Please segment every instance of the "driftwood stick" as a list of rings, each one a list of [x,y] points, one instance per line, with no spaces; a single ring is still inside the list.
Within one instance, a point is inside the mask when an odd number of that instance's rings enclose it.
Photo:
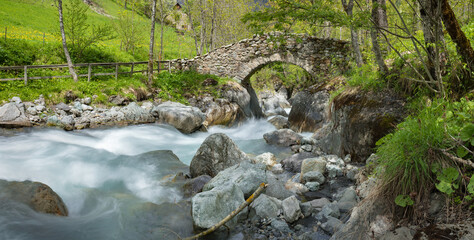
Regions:
[[[261,183],[258,189],[243,203],[235,210],[218,223],[205,231],[193,236],[182,239],[185,240],[192,240],[206,235],[214,231],[223,225],[235,216],[251,203],[260,195],[267,186],[267,184],[263,183]]]

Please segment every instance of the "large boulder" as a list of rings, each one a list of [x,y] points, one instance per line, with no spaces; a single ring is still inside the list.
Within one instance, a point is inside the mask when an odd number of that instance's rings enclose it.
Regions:
[[[357,88],[349,88],[334,98],[331,105],[330,116],[330,122],[318,130],[313,136],[317,141],[317,143],[323,152],[336,155],[343,157],[350,153],[352,160],[357,162],[364,161],[372,152],[375,146],[376,141],[391,131],[397,123],[403,120],[405,116],[404,109],[404,101],[391,91],[365,92]]]
[[[261,105],[263,109],[262,109],[267,116],[280,115],[286,116],[287,114],[285,110],[283,109],[288,108],[292,107],[283,94],[281,94],[268,91],[262,91],[264,92],[260,92],[260,105]]]
[[[282,206],[281,200],[268,196],[265,194],[261,194],[260,196],[253,201],[250,205],[251,209],[253,209],[254,210],[256,215],[261,218],[276,218],[279,214],[281,210],[281,204]]]
[[[204,186],[203,191],[207,191],[229,183],[233,183],[241,189],[245,197],[249,197],[259,186],[262,183],[266,183],[266,166],[262,164],[253,164],[247,161],[240,162],[241,163],[228,168],[220,172]]]
[[[124,120],[128,122],[139,123],[150,123],[154,122],[155,119],[151,113],[145,109],[141,107],[136,103],[135,102],[131,102],[131,103],[121,109],[121,113],[122,111],[124,115]]]
[[[309,158],[305,159],[302,161],[301,170],[301,181],[305,173],[314,171],[323,174],[326,172],[326,168],[327,160],[325,156],[322,156],[314,158]]]
[[[303,139],[303,137],[297,133],[289,129],[279,129],[281,130],[276,130],[272,132],[264,134],[264,138],[267,143],[271,145],[274,145],[288,147],[294,145],[299,145]]]
[[[292,99],[292,108],[289,115],[288,120],[292,129],[299,132],[305,131],[308,132],[313,132],[317,130],[322,127],[324,123],[328,121],[328,110],[330,95],[328,91],[323,90],[313,93],[309,91],[303,91],[296,94]]]
[[[185,196],[192,196],[202,191],[203,188],[205,184],[209,182],[212,178],[210,176],[206,175],[201,175],[190,180],[183,185],[183,191]]]
[[[207,229],[218,223],[241,205],[245,200],[241,189],[231,182],[224,185],[222,185],[209,191],[202,192],[195,195],[192,199],[192,214],[194,225],[199,228]],[[245,216],[247,211],[246,207],[241,213],[227,222],[228,226],[232,226],[236,224],[241,216]]]
[[[11,128],[27,127],[31,126],[31,123],[28,118],[25,114],[24,105],[18,104],[14,102],[10,102],[0,107],[0,127]]]
[[[191,133],[199,129],[202,125],[206,118],[206,116],[198,108],[184,105],[180,103],[172,102],[168,101],[159,105],[155,107],[151,110],[152,115],[156,117],[158,122],[170,124],[180,131],[184,133]]]
[[[68,216],[68,211],[65,205],[60,196],[53,191],[50,187],[44,184],[39,182],[25,181],[21,182],[15,181],[11,181],[0,180],[0,201],[10,201],[22,203],[28,206],[37,212],[51,214],[61,216]]]
[[[275,126],[276,129],[284,129],[289,128],[289,125],[288,118],[280,115],[277,115],[272,118],[268,120],[268,122]]]
[[[239,121],[245,118],[245,116],[241,109],[237,103],[233,103],[226,99],[217,99],[211,102],[207,107],[205,111],[206,119],[204,123],[205,126],[219,125],[223,125],[230,126]]]
[[[298,153],[291,156],[281,161],[281,162],[283,166],[287,171],[294,172],[294,173],[301,172],[303,160],[310,158],[314,158],[315,156],[314,154],[307,152],[301,152],[303,153]]]
[[[258,99],[254,90],[249,82],[243,81],[242,85],[233,82],[229,82],[222,87],[222,96],[227,99],[231,102],[238,104],[240,108],[247,118],[255,117],[260,118],[264,116],[258,102]]]
[[[294,222],[299,219],[298,218],[302,217],[302,215],[300,207],[299,202],[295,196],[292,196],[282,201],[282,205],[283,213],[285,220],[290,223]]]
[[[216,176],[221,171],[245,160],[250,160],[246,154],[240,150],[236,144],[227,136],[221,133],[216,133],[208,136],[197,151],[190,164],[190,173],[193,178],[202,175],[208,175],[212,177]]]
[[[372,239],[381,237],[390,227],[390,222],[385,220],[390,219],[390,203],[383,199],[378,199],[372,198],[364,201],[358,206],[353,209],[350,217],[346,224],[337,231],[331,238],[331,240],[342,239]]]

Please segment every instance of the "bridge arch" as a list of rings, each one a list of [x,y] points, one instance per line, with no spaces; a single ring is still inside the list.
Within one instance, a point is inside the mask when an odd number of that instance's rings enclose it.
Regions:
[[[251,96],[251,102],[258,105],[258,100],[254,91],[250,83],[250,76],[264,66],[274,62],[282,62],[296,65],[302,68],[314,77],[320,75],[326,75],[335,72],[341,72],[347,69],[350,56],[350,50],[348,42],[339,40],[329,39],[323,39],[311,36],[300,34],[293,34],[285,35],[279,32],[260,35],[256,35],[252,38],[242,40],[236,43],[218,48],[202,56],[198,56],[192,59],[177,59],[171,61],[172,68],[180,70],[194,70],[203,74],[211,74],[223,77],[229,77],[238,80],[247,90]],[[261,114],[256,113],[257,117]]]

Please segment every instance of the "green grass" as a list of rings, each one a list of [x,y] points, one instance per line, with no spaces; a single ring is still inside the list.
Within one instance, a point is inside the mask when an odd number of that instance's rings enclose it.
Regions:
[[[47,101],[48,104],[56,104],[65,101],[64,96],[67,91],[72,91],[78,98],[91,97],[96,94],[98,97],[94,103],[97,104],[106,104],[109,96],[116,95],[121,95],[127,97],[132,100],[135,98],[130,89],[146,89],[145,80],[143,76],[127,77],[123,76],[116,80],[112,77],[103,77],[89,82],[82,80],[76,83],[71,79],[66,78],[62,79],[52,79],[30,80],[27,86],[23,85],[23,81],[18,81],[0,82],[0,103],[6,102],[13,97],[18,96],[24,101],[32,101],[43,95]]]
[[[438,182],[436,174],[436,170],[440,167],[444,169],[452,167],[458,170],[461,176],[467,175],[472,170],[454,161],[443,154],[442,150],[448,151],[454,156],[463,158],[467,161],[472,161],[474,156],[458,150],[464,150],[461,144],[474,151],[474,143],[472,134],[466,138],[463,133],[474,128],[472,122],[474,118],[474,103],[463,98],[460,102],[449,102],[445,100],[436,100],[432,102],[426,99],[418,102],[420,111],[413,115],[408,117],[398,125],[395,132],[387,135],[378,141],[377,155],[380,157],[379,162],[383,170],[379,174],[383,183],[382,195],[395,199],[398,196],[417,196],[412,199],[416,209],[421,200],[429,197],[430,192]],[[464,194],[460,188],[460,197]]]
[[[3,39],[5,35],[5,28],[7,28],[7,39],[20,39],[29,43],[43,43],[43,33],[44,33],[46,43],[56,44],[60,43],[60,38],[57,9],[52,0],[36,1],[38,0],[0,0],[0,37]],[[120,49],[121,41],[118,36],[114,39],[98,43],[97,49],[107,55],[111,55],[118,61],[139,61],[146,60],[148,56],[148,51],[150,31],[150,20],[139,14],[135,14],[137,29],[144,29],[139,32],[141,41],[139,43],[134,55],[130,52],[126,52]],[[181,36],[175,32],[175,28],[165,26],[164,31],[164,50],[163,59],[186,58],[194,57],[193,39],[187,35]],[[110,15],[114,16],[114,18],[110,18],[96,13],[89,9],[87,13],[89,25],[97,25],[108,24],[112,27],[118,22],[117,17],[120,11],[124,11],[123,7],[111,0],[95,0],[99,5],[104,8],[105,12]],[[158,54],[160,43],[159,39],[160,31],[160,25],[156,23],[155,32],[155,53]],[[41,62],[41,64],[51,63],[63,63],[61,62],[52,61],[50,62]],[[64,0],[62,4],[66,4],[71,0]]]

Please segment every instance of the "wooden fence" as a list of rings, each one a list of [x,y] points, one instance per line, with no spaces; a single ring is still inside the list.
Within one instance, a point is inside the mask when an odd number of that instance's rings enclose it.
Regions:
[[[149,63],[145,61],[141,62],[136,62],[114,63],[84,63],[74,64],[74,68],[81,67],[88,67],[88,74],[78,74],[78,77],[87,77],[89,82],[93,76],[101,76],[114,75],[117,80],[119,74],[128,74],[131,76],[135,73],[143,73],[148,70],[141,70],[135,71],[135,66],[140,65],[146,65]],[[58,78],[72,78],[72,75],[52,76],[28,76],[28,69],[45,69],[68,68],[67,64],[58,64],[56,65],[36,65],[14,66],[0,66],[0,71],[17,70],[23,70],[23,77],[13,78],[6,78],[0,79],[0,81],[8,81],[23,80],[25,85],[27,85],[29,80],[43,79]],[[158,71],[168,69],[166,70],[171,71],[171,61],[158,61],[153,65],[159,67],[152,71]],[[110,66],[115,67],[115,72],[100,73],[94,73],[92,68],[96,66]],[[119,66],[131,66],[131,70],[124,72],[119,72]],[[161,66],[165,65],[165,67]]]

